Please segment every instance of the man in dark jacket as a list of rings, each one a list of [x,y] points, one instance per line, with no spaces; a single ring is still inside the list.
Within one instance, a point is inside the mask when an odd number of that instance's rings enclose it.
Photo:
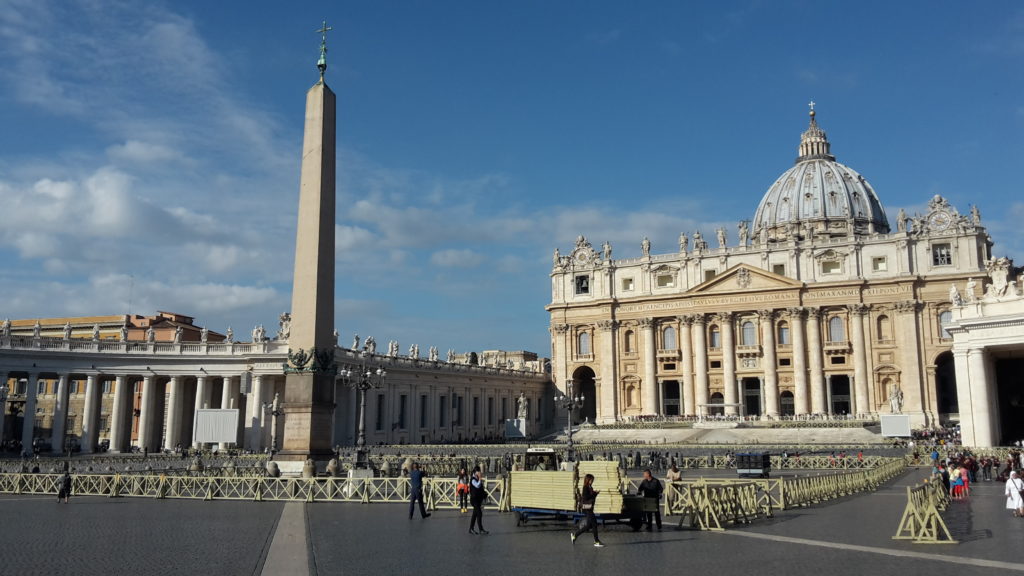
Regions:
[[[416,501],[418,501],[420,513],[422,518],[426,518],[430,516],[426,511],[423,496],[423,478],[427,475],[420,468],[418,463],[412,463],[412,469],[409,474],[410,482],[410,501],[409,518],[412,519],[414,514]]]
[[[646,469],[643,474],[643,481],[639,484],[638,491],[638,495],[645,497],[645,511],[644,513],[647,531],[652,531],[652,520],[656,523],[658,530],[662,529],[661,515],[659,505],[663,489],[663,485],[658,479],[654,478],[650,469]],[[651,509],[655,511],[646,511]]]

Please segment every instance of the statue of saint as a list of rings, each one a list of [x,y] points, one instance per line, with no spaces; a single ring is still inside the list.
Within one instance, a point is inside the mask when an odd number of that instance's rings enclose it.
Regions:
[[[376,342],[373,336],[368,336],[365,341],[364,345],[366,350],[371,354],[376,354]]]
[[[611,244],[607,241],[605,241],[602,247],[603,249],[603,256],[605,260],[611,260],[612,254],[612,248]]]
[[[63,336],[64,340],[69,340],[71,337],[72,328],[70,322],[68,321],[65,325],[63,329]]]
[[[226,331],[226,333],[224,341],[226,343],[232,343],[234,338],[234,334],[232,328],[231,329],[230,325]]]
[[[949,295],[950,301],[954,306],[963,306],[963,300],[957,289],[955,284],[951,284],[949,291]]]
[[[528,403],[525,394],[526,393],[522,391],[517,401],[518,414],[517,415],[518,419],[523,420],[527,420],[528,416]]]
[[[694,250],[701,250],[705,248],[704,242],[703,241],[701,232],[698,230],[693,233],[693,244]]]
[[[9,319],[5,318],[2,324],[0,324],[0,337],[7,338],[11,337],[11,323]]]
[[[360,336],[356,333],[353,338],[353,341],[351,349],[353,350],[357,350],[359,349],[360,341]]]
[[[290,313],[284,312],[279,317],[279,328],[277,336],[277,340],[282,341],[287,341],[290,336],[290,326],[291,318]]]
[[[151,343],[156,341],[155,340],[155,331],[151,325],[147,330],[146,333],[146,341]]]
[[[121,342],[127,342],[128,340],[128,330],[127,326],[123,325],[120,328],[120,338]]]
[[[976,205],[972,205],[971,210],[971,216],[973,224],[978,225],[981,223],[981,218],[980,211]]]
[[[93,330],[92,333],[92,337],[93,341],[98,341],[100,338],[100,328],[98,324],[94,324]]]
[[[742,247],[746,247],[748,242],[749,230],[747,222],[745,220],[739,222],[738,226],[739,245]]]
[[[722,228],[717,229],[717,240],[720,248],[725,248],[727,240],[726,237],[726,231],[724,227],[720,227]]]
[[[890,393],[890,397],[889,397],[891,413],[894,414],[902,414],[903,397],[903,393],[897,384],[893,384]]]
[[[907,217],[905,212],[902,207],[898,212],[896,220],[897,228],[897,232],[906,232],[906,227]]]
[[[41,325],[39,321],[37,320],[34,325],[33,328],[33,339],[37,339],[41,338]]]
[[[976,302],[977,297],[975,292],[976,284],[977,284],[974,278],[970,277],[966,285],[966,290],[965,290],[967,302],[972,303]]]
[[[650,257],[651,244],[648,238],[645,236],[643,239],[641,246],[642,250],[643,257]]]
[[[553,256],[553,265],[557,267],[558,266],[560,265],[561,258],[559,249],[557,247],[554,249]]]
[[[201,342],[205,344],[206,343],[208,342],[208,335],[209,333],[208,328],[204,327],[201,330],[200,334],[201,338]]]
[[[679,236],[679,252],[685,254],[688,249],[689,239],[685,232],[681,232]]]
[[[181,326],[177,326],[175,329],[174,338],[174,343],[180,343],[181,341],[183,330]]]

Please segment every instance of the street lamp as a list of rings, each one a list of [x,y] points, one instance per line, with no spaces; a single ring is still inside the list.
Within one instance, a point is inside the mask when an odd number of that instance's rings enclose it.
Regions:
[[[278,449],[277,440],[277,418],[284,414],[280,407],[279,393],[275,392],[273,400],[271,403],[263,403],[263,408],[266,414],[272,417],[271,422],[271,443],[270,454],[272,459]]]
[[[573,382],[570,378],[566,383],[566,394],[554,397],[556,405],[567,411],[568,419],[568,432],[567,459],[571,462],[575,461],[575,457],[573,439],[573,420],[572,415],[573,411],[581,409],[585,399],[582,395],[574,398],[572,394]]]
[[[339,371],[338,376],[343,385],[348,386],[360,392],[360,406],[358,432],[356,447],[357,456],[355,465],[356,469],[369,469],[368,452],[366,445],[365,429],[366,409],[366,394],[369,389],[378,389],[383,386],[387,373],[379,364],[376,369],[367,362],[372,355],[369,351],[364,349],[360,354],[361,358],[359,366],[342,367]]]

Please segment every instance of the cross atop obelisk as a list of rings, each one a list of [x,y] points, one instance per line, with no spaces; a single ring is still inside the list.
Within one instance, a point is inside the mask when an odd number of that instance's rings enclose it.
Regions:
[[[284,399],[285,426],[282,459],[301,460],[329,455],[331,448],[336,368],[334,361],[335,237],[335,213],[336,97],[323,80],[326,64],[326,32],[332,29],[324,22],[319,32],[322,37],[319,65],[320,80],[307,91],[300,183],[291,312],[291,327]]]

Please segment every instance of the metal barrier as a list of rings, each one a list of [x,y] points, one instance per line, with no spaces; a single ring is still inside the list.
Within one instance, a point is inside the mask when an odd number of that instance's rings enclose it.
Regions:
[[[701,479],[691,484],[673,483],[672,490],[672,512],[681,516],[679,526],[689,522],[690,526],[698,529],[720,531],[725,529],[726,524],[748,523],[759,516],[770,517],[774,514],[770,505],[765,506],[763,499],[759,497],[760,488],[754,482],[710,483]],[[666,515],[670,508],[666,503]]]
[[[923,484],[912,487],[907,486],[907,504],[893,540],[909,540],[914,543],[943,544],[958,543],[951,535],[940,513],[945,509],[949,502],[949,496],[941,482],[933,477],[930,482],[927,478]]]
[[[72,478],[72,494],[78,496],[131,497],[166,499],[333,502],[390,503],[408,503],[410,491],[408,478],[341,478],[329,477],[313,478],[223,477],[144,475],[74,474]],[[62,474],[48,474],[0,473],[0,493],[19,494],[57,494]],[[432,510],[457,508],[454,479],[425,478],[424,483],[424,503]],[[508,482],[503,478],[486,479],[488,495],[485,507],[507,510]]]

